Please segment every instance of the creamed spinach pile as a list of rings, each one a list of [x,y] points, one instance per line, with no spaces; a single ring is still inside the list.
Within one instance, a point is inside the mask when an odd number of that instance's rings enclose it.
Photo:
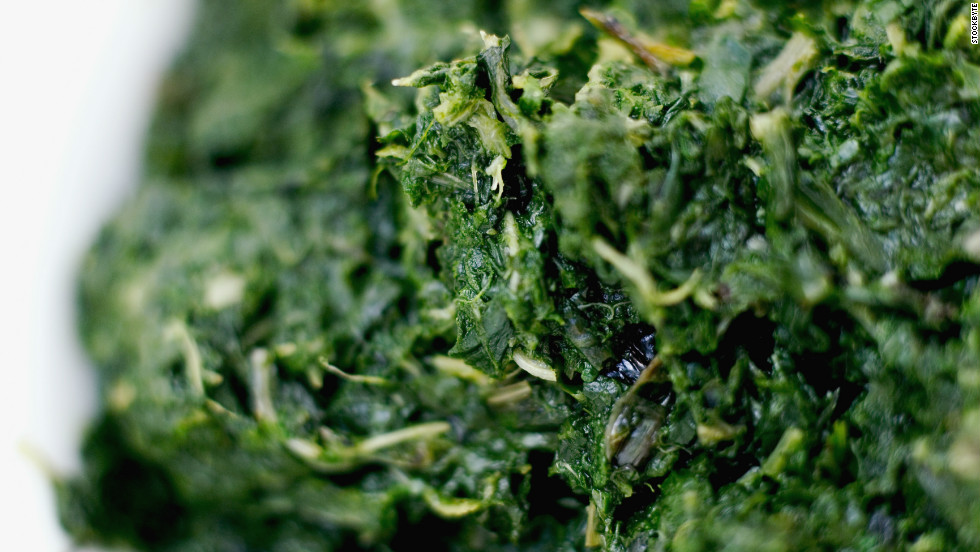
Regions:
[[[158,112],[146,146],[145,182],[100,235],[81,270],[79,327],[100,372],[104,409],[85,440],[83,472],[58,482],[62,521],[76,540],[147,551],[494,550],[607,550],[614,551],[977,550],[980,544],[980,49],[971,44],[968,2],[903,0],[780,2],[767,0],[457,1],[203,0],[191,42],[160,90]]]

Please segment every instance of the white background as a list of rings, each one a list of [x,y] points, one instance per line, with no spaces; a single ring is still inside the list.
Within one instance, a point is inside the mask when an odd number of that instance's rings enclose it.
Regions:
[[[0,542],[1,551],[64,552],[73,549],[57,523],[51,489],[44,469],[67,474],[78,467],[77,450],[82,429],[96,408],[93,375],[76,340],[73,321],[75,271],[83,253],[100,226],[139,181],[141,149],[160,76],[185,36],[192,12],[191,0],[23,0],[0,2],[0,272]]]

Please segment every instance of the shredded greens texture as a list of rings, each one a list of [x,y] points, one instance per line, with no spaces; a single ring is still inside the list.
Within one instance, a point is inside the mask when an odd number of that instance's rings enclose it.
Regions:
[[[191,42],[165,83],[147,149],[145,183],[101,235],[83,266],[80,297],[83,340],[100,369],[104,410],[85,440],[83,473],[58,483],[63,523],[77,540],[153,551],[480,550],[976,550],[980,543],[980,50],[970,45],[968,3],[896,0],[793,2],[727,0],[575,2],[503,1],[205,1]]]

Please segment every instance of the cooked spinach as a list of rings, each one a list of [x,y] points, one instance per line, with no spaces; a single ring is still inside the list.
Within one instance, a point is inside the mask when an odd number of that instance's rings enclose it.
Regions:
[[[162,87],[147,148],[145,183],[104,230],[83,265],[79,296],[83,340],[100,370],[104,410],[86,438],[83,473],[58,482],[63,523],[77,540],[156,551],[400,550],[410,546],[452,550],[971,550],[980,545],[980,50],[970,45],[968,4],[898,0],[795,2],[729,0],[572,2],[295,1],[280,3],[205,0],[190,44]]]

